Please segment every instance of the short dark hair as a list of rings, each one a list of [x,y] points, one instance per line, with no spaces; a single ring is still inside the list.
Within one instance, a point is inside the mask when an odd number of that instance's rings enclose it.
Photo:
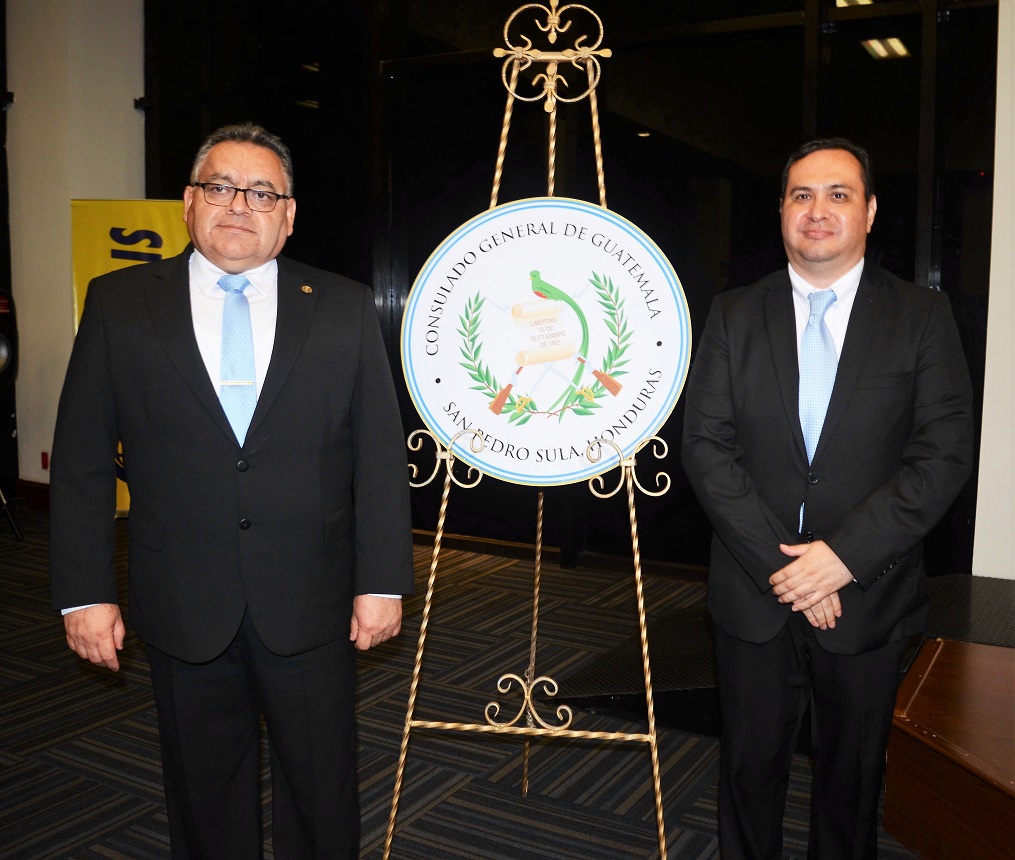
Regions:
[[[200,171],[211,149],[218,144],[225,142],[248,143],[268,149],[276,155],[280,160],[288,188],[282,190],[289,196],[294,195],[294,179],[292,157],[289,149],[281,139],[259,125],[249,122],[223,126],[212,133],[204,140],[195,157],[189,181],[193,184],[199,181]]]
[[[788,176],[792,166],[804,158],[815,152],[824,150],[835,149],[847,151],[856,158],[861,167],[861,174],[864,185],[864,193],[865,201],[869,201],[874,195],[874,183],[870,157],[865,148],[843,137],[831,137],[812,140],[802,145],[789,157],[783,171],[781,179],[780,201],[785,198],[788,182]]]

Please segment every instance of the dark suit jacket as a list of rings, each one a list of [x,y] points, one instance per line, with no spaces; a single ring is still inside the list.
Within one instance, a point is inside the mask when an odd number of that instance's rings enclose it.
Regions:
[[[197,663],[215,657],[230,643],[246,608],[265,646],[285,656],[348,636],[352,596],[363,593],[411,593],[413,580],[405,444],[391,375],[370,290],[359,283],[279,257],[277,327],[270,365],[244,445],[238,446],[198,350],[189,304],[188,250],[178,257],[97,277],[90,287],[60,402],[53,451],[51,481],[51,559],[54,608],[118,600],[113,566],[114,452],[121,439],[131,500],[128,522],[130,622],[144,640],[174,657]]]
[[[767,577],[792,560],[778,550],[778,543],[800,544],[799,507],[805,501],[804,538],[824,539],[858,581],[839,592],[844,614],[834,629],[816,632],[822,646],[834,653],[860,653],[924,629],[926,622],[926,581],[921,541],[946,511],[970,474],[974,454],[969,373],[946,295],[901,281],[868,260],[855,298],[829,407],[812,465],[808,466],[798,415],[798,357],[791,285],[785,269],[749,286],[716,297],[698,347],[686,392],[682,464],[714,528],[709,576],[709,607],[715,622],[732,635],[750,642],[768,642],[786,624],[791,610],[772,596]]]

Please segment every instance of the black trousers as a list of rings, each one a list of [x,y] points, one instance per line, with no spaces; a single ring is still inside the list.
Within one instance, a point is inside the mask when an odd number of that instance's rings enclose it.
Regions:
[[[808,857],[818,860],[873,858],[877,855],[878,808],[895,697],[901,677],[901,661],[908,645],[907,638],[859,655],[837,655],[824,651],[802,613],[796,613],[775,639],[761,644],[744,642],[715,627],[716,659],[722,721],[719,800],[719,835],[722,860],[778,860],[782,851],[782,831],[791,761],[802,716],[809,702],[812,716],[811,734],[814,769]]]
[[[149,646],[148,653],[157,708],[172,856],[181,860],[258,860],[262,857],[261,798],[259,771],[260,716],[264,714],[270,752],[272,796],[272,837],[275,857],[280,860],[343,859],[358,858],[360,827],[356,771],[355,690],[355,649],[345,637],[296,656],[279,656],[265,649],[247,616],[226,652],[208,663],[191,665]]]

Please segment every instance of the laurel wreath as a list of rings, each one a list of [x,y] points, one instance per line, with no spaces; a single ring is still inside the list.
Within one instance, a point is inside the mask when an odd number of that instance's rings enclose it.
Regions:
[[[466,360],[459,363],[477,384],[469,388],[484,392],[490,396],[491,400],[496,397],[501,388],[495,376],[481,358],[481,343],[479,339],[479,332],[481,321],[481,312],[485,299],[477,293],[473,298],[467,301],[463,313],[459,319],[460,325],[458,332],[462,337],[461,353]],[[508,421],[519,425],[527,422],[536,413],[534,401],[530,400],[527,405],[520,405],[516,395],[510,393],[502,411],[509,411]]]
[[[593,285],[599,297],[599,303],[605,310],[604,320],[612,335],[609,347],[601,363],[601,371],[613,377],[625,375],[627,371],[620,369],[629,362],[623,357],[629,347],[633,334],[629,329],[628,321],[624,308],[625,300],[620,297],[619,292],[611,279],[593,272],[589,282]],[[598,379],[591,388],[593,400],[587,400],[583,395],[573,391],[565,404],[577,415],[591,415],[595,409],[601,408],[600,399],[607,391]]]
[[[625,303],[611,279],[593,272],[589,281],[596,290],[600,304],[605,310],[604,321],[613,336],[601,364],[602,372],[614,377],[626,374],[622,367],[629,362],[624,358],[633,337],[624,308]],[[464,359],[460,364],[476,384],[469,388],[486,393],[493,400],[501,390],[501,385],[481,356],[482,346],[479,336],[484,298],[478,293],[467,301],[459,322],[458,332],[462,339],[460,351]],[[508,396],[500,414],[508,413],[508,422],[520,425],[529,421],[533,416],[542,414],[562,416],[568,412],[581,416],[588,416],[601,407],[599,400],[607,391],[597,379],[590,388],[592,399],[572,390],[560,409],[552,412],[541,412],[532,398],[521,399],[512,391]]]

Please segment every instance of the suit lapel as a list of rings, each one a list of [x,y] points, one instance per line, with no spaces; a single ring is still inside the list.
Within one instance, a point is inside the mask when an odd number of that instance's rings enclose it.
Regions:
[[[193,249],[189,246],[183,253],[169,261],[161,271],[157,271],[148,298],[148,304],[153,324],[167,355],[193,393],[195,398],[211,417],[230,438],[235,438],[210,378],[195,337],[189,289],[189,261]]]
[[[883,296],[873,277],[873,265],[868,261],[865,265],[850,315],[845,339],[836,374],[836,378],[815,455],[814,460],[818,460],[825,446],[845,412],[858,383],[876,327],[881,315]]]
[[[148,304],[154,326],[169,358],[192,391],[195,398],[230,439],[235,437],[207,371],[195,337],[189,291],[189,261],[192,250],[189,246],[181,255],[169,261],[161,271],[156,272],[149,291]],[[307,336],[316,306],[317,295],[313,287],[289,272],[287,262],[279,257],[278,286],[278,308],[275,337],[270,363],[247,435],[249,439],[280,393],[301,351]]]
[[[774,275],[772,287],[763,301],[765,320],[783,404],[789,425],[801,455],[806,459],[806,450],[800,425],[798,401],[799,375],[796,325],[791,283],[787,272],[783,271]]]
[[[289,270],[288,262],[283,258],[279,258],[277,312],[276,330],[270,363],[247,435],[249,440],[281,392],[299,356],[309,332],[316,306],[318,294],[314,286],[299,278]]]

